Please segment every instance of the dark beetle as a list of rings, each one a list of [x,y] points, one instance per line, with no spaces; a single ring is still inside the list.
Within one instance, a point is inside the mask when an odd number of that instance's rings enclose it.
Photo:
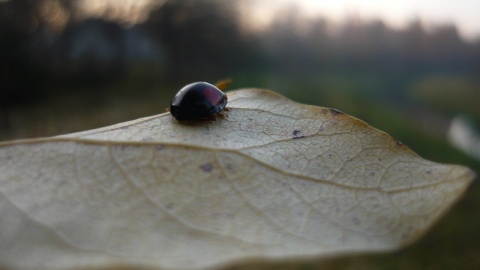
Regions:
[[[170,112],[175,119],[179,121],[211,120],[215,120],[215,116],[218,115],[222,117],[227,116],[221,112],[224,110],[228,110],[225,107],[227,103],[227,96],[218,88],[214,85],[204,82],[196,82],[187,85],[180,90],[174,97],[171,102],[170,108]]]

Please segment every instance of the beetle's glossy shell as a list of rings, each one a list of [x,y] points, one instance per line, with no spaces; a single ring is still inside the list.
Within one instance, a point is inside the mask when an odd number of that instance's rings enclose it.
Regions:
[[[227,96],[214,85],[204,82],[196,82],[187,85],[180,90],[174,97],[171,102],[170,108],[170,112],[174,118],[180,121],[198,120],[209,119],[224,110],[227,103]]]

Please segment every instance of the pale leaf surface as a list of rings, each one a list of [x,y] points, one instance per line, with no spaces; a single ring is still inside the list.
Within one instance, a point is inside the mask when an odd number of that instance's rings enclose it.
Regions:
[[[357,119],[332,109],[298,104],[266,90],[249,89],[229,93],[229,118],[181,125],[167,113],[93,130],[50,138],[0,143],[0,267],[16,269],[60,269],[125,266],[170,269],[207,268],[250,259],[319,257],[357,252],[392,250],[414,241],[459,198],[474,176],[473,172],[462,166],[438,164],[421,158],[395,139]]]

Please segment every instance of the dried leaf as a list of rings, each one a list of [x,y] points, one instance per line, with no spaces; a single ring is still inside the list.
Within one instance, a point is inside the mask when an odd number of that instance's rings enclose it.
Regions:
[[[0,143],[0,266],[17,269],[62,269],[100,267],[149,267],[166,269],[213,268],[227,263],[251,259],[318,257],[360,251],[380,251],[396,249],[415,240],[458,199],[474,177],[473,171],[461,166],[438,164],[421,158],[395,139],[357,119],[333,109],[298,104],[269,91],[249,89],[229,93],[229,117],[212,122],[178,123],[167,113],[99,129],[50,138]]]

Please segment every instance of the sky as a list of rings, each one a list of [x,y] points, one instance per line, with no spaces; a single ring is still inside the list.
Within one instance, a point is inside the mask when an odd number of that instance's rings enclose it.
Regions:
[[[380,19],[393,27],[401,28],[408,24],[411,20],[419,19],[424,23],[427,28],[435,25],[450,24],[455,24],[458,28],[460,33],[464,38],[471,39],[480,38],[480,0],[366,0],[258,0],[254,1],[255,13],[259,20],[267,23],[270,15],[294,3],[309,16],[321,15],[326,18],[336,22],[340,22],[345,18],[353,16],[363,19]]]
[[[480,0],[350,0],[238,0],[242,5],[244,13],[253,16],[253,25],[259,27],[267,25],[269,21],[282,10],[291,8],[293,4],[297,5],[301,11],[305,12],[306,16],[321,16],[335,22],[341,22],[347,18],[352,17],[368,20],[380,19],[393,28],[402,28],[413,20],[418,19],[428,28],[437,25],[452,24],[456,25],[462,37],[471,40],[480,39]],[[132,23],[136,23],[146,19],[149,10],[156,5],[160,5],[166,0],[83,0],[86,16],[104,12],[106,6],[110,6],[108,16]]]

